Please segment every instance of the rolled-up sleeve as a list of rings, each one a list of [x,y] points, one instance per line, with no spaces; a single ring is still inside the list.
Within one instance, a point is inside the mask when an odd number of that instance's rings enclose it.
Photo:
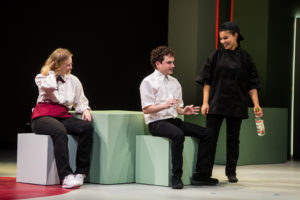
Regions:
[[[202,67],[200,72],[199,73],[196,78],[196,82],[202,85],[206,84],[211,85],[213,77],[213,71],[215,60],[215,53],[214,53],[208,57]]]
[[[257,69],[251,57],[249,55],[249,61],[248,59],[249,67],[249,74],[248,78],[247,87],[248,91],[252,89],[259,89],[261,88],[260,83],[259,77],[258,74]]]
[[[46,76],[42,74],[38,74],[35,79],[36,85],[37,85],[39,89],[44,90],[50,90],[57,89],[57,85],[56,76],[54,71],[49,71],[47,76]]]
[[[77,78],[76,80],[75,97],[75,103],[74,101],[75,111],[77,113],[82,113],[87,109],[92,109],[89,106],[89,102],[84,93],[83,88],[81,83]]]
[[[140,87],[140,91],[141,101],[142,109],[148,106],[156,104],[155,103],[155,97],[154,92],[149,81],[149,80],[144,79],[141,84]]]

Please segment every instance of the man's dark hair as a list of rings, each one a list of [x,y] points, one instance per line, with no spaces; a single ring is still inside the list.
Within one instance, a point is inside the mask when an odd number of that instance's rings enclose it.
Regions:
[[[155,62],[158,61],[159,61],[161,64],[164,59],[164,56],[170,56],[174,57],[175,53],[172,49],[167,47],[168,46],[160,46],[156,48],[151,51],[151,55],[150,60],[151,63],[155,70],[156,68]]]

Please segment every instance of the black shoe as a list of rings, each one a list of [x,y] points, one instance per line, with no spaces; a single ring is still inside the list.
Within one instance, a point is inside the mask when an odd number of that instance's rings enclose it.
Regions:
[[[208,176],[199,175],[199,173],[194,173],[192,178],[191,183],[193,185],[211,185],[211,186],[215,185],[219,183],[218,179],[212,178]]]
[[[183,187],[184,186],[182,181],[180,177],[173,176],[172,179],[172,189],[182,189]]]
[[[228,177],[229,182],[234,183],[238,182],[238,180],[236,176],[237,175],[230,175],[226,176]]]

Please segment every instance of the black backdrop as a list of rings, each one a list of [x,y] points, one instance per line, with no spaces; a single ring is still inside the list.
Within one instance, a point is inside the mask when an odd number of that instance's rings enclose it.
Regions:
[[[149,61],[149,55],[152,48],[161,45],[167,45],[168,25],[168,0],[146,0],[141,2],[121,1],[109,1],[93,4],[83,1],[79,3],[69,3],[50,1],[44,1],[37,4],[19,3],[17,1],[1,2],[1,38],[2,54],[1,65],[2,77],[1,81],[2,93],[2,126],[0,148],[16,148],[17,133],[24,132],[30,132],[30,119],[31,109],[35,106],[38,91],[34,82],[34,78],[51,52],[58,47],[67,48],[73,53],[73,69],[72,73],[80,79],[83,85],[85,93],[93,110],[140,110],[139,85],[142,79],[153,71]]]

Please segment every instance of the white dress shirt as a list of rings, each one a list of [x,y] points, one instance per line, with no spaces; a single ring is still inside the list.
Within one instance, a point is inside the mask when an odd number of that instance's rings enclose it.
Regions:
[[[57,77],[54,71],[49,71],[47,76],[40,74],[36,75],[35,81],[37,85],[39,90],[39,94],[37,102],[45,102],[49,101],[57,103],[65,106],[70,109],[74,107],[76,113],[81,113],[87,109],[90,109],[88,100],[84,94],[82,85],[79,79],[75,76],[71,74],[65,75],[61,78],[66,82],[57,81]]]
[[[142,108],[152,105],[164,104],[170,99],[179,99],[178,107],[183,107],[182,92],[181,86],[177,79],[169,75],[166,76],[157,70],[156,69],[153,73],[143,79],[140,86],[140,91]],[[159,120],[171,118],[176,118],[178,115],[176,106],[175,106],[160,111],[156,113],[144,114],[146,124]]]

